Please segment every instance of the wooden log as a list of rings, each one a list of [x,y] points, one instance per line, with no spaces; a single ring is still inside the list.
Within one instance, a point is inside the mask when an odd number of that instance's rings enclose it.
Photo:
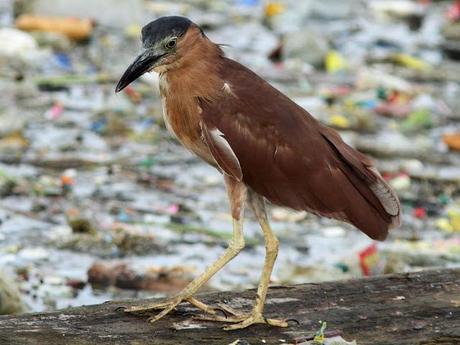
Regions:
[[[266,317],[290,318],[298,320],[299,324],[294,323],[288,328],[284,329],[258,325],[239,331],[222,331],[222,324],[195,320],[191,317],[200,313],[188,304],[180,305],[177,310],[154,324],[146,323],[146,317],[127,314],[116,308],[146,301],[110,302],[99,305],[71,308],[48,313],[27,314],[18,316],[8,316],[0,318],[0,344],[29,345],[43,344],[82,345],[132,345],[231,344],[240,338],[240,344],[299,344],[312,337],[318,328],[320,320],[327,321],[328,326],[326,334],[339,334],[348,341],[355,339],[359,345],[411,345],[460,344],[460,269],[441,269],[414,273],[389,275],[362,279],[292,286],[272,287],[269,292],[266,310]],[[255,289],[243,292],[225,292],[200,295],[200,299],[208,303],[226,302],[231,307],[249,310],[255,296]]]

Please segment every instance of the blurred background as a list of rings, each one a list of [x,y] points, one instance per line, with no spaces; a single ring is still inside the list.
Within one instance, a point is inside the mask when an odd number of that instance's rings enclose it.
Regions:
[[[182,148],[165,130],[155,74],[147,75],[120,94],[113,93],[117,80],[140,51],[141,26],[163,15],[185,15],[203,27],[213,42],[225,44],[226,54],[251,68],[323,122],[339,130],[348,143],[376,159],[378,168],[400,196],[404,211],[402,228],[393,231],[386,242],[377,244],[347,224],[271,206],[272,225],[282,244],[272,280],[273,284],[302,283],[460,265],[460,1],[398,0],[371,1],[355,0],[294,1],[232,0],[222,1],[200,0],[177,1],[129,0],[0,0],[0,313],[50,310],[118,298],[169,295],[180,289],[222,253],[231,234],[231,223],[223,180],[219,173]],[[237,290],[256,286],[264,260],[263,236],[249,211],[245,226],[248,247],[206,286],[206,290]]]

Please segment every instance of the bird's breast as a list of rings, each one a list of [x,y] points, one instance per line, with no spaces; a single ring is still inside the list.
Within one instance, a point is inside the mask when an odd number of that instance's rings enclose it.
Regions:
[[[177,99],[177,97],[163,96],[162,100],[163,110],[163,116],[166,127],[181,143],[181,144],[204,160],[210,164],[215,166],[216,164],[207,145],[202,136],[201,125],[200,108],[193,99],[185,103],[186,99]]]

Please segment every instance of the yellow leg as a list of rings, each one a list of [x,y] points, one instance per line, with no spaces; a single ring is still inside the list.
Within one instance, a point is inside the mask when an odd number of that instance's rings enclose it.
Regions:
[[[244,328],[256,323],[266,323],[273,326],[283,327],[287,327],[288,325],[287,321],[283,320],[267,319],[263,316],[263,312],[268,288],[273,267],[278,254],[279,242],[271,230],[265,208],[265,204],[263,198],[250,191],[249,194],[249,202],[257,219],[262,229],[265,241],[266,253],[265,261],[257,293],[256,301],[251,313],[239,322],[224,329],[229,330]]]
[[[269,283],[274,264],[278,254],[279,242],[271,230],[265,208],[265,204],[263,198],[249,190],[249,202],[257,219],[262,229],[264,235],[266,250],[266,256],[263,270],[258,288],[256,301],[252,310],[250,313],[241,313],[225,305],[220,304],[219,309],[223,310],[228,316],[212,315],[199,317],[199,319],[204,320],[226,322],[235,324],[223,328],[226,330],[231,330],[244,328],[257,323],[265,323],[273,326],[284,327],[288,326],[287,320],[267,319],[263,316],[263,312]]]
[[[187,301],[205,311],[213,309],[198,301],[191,296],[216,273],[239,253],[244,247],[243,224],[243,214],[247,191],[244,184],[235,180],[228,176],[224,175],[232,212],[233,222],[233,236],[228,248],[206,271],[190,283],[175,297],[162,303],[156,303],[130,307],[124,311],[131,313],[144,313],[152,310],[163,309],[160,313],[149,318],[149,322],[155,322],[167,314],[183,301]]]

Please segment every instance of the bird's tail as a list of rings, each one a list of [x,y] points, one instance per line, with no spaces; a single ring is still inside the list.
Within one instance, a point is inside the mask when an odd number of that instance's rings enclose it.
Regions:
[[[341,186],[348,191],[344,191],[349,197],[350,203],[344,212],[348,221],[364,232],[373,239],[384,240],[387,236],[388,230],[399,226],[401,221],[400,216],[401,210],[399,201],[397,196],[373,165],[369,158],[344,143],[338,134],[333,130],[324,126],[322,128],[322,134],[336,152],[342,162],[341,167],[342,173],[350,183],[348,186]]]

